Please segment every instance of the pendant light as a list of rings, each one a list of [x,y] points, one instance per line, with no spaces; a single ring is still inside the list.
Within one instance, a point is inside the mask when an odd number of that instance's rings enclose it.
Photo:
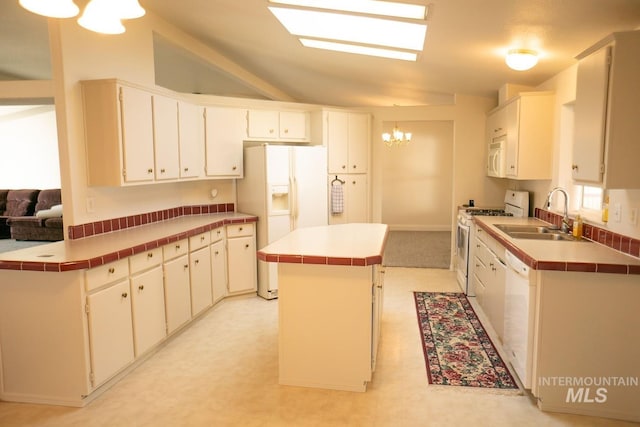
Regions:
[[[58,18],[68,18],[76,16],[79,12],[79,7],[71,0],[19,0],[19,4],[25,9],[33,13],[47,17]]]
[[[120,34],[125,32],[125,28],[122,24],[120,17],[110,0],[91,0],[86,6],[82,15],[78,20],[78,24],[87,29],[96,32],[104,34]]]

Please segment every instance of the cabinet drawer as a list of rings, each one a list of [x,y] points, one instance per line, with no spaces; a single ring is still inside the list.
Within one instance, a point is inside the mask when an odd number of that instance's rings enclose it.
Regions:
[[[130,270],[132,274],[159,265],[162,261],[162,248],[156,248],[151,250],[140,253],[129,257]]]
[[[189,237],[189,250],[192,251],[202,248],[210,244],[211,237],[209,232],[205,232],[207,233],[202,233],[195,236]]]
[[[163,257],[164,261],[170,260],[186,254],[188,253],[189,248],[189,244],[188,239],[185,239],[166,245],[162,248],[163,252]]]
[[[225,238],[225,231],[224,227],[220,227],[211,231],[211,243],[214,243],[219,241]]]
[[[90,269],[85,272],[85,284],[87,292],[90,292],[105,285],[127,277],[128,277],[129,271],[127,259],[124,259],[93,268]]]
[[[239,237],[252,236],[254,233],[254,224],[246,224],[231,225],[227,226],[227,237],[230,238]]]

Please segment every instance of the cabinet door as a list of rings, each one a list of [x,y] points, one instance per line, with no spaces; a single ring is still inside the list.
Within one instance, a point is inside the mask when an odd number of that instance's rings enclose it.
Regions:
[[[327,112],[327,124],[328,164],[329,173],[337,174],[340,173],[347,173],[348,159],[348,151],[349,117],[347,113],[337,112]]]
[[[368,222],[368,196],[367,175],[348,175],[346,184],[347,190],[347,200],[345,200],[347,211],[347,219],[349,223]]]
[[[141,90],[125,86],[120,86],[121,125],[123,152],[123,174],[125,182],[154,181],[154,152],[152,106],[151,94]]]
[[[207,176],[220,177],[241,178],[243,174],[243,143],[246,133],[246,110],[230,108],[206,107],[205,125],[206,171]]]
[[[506,175],[515,177],[518,176],[518,161],[519,139],[520,99],[509,104],[504,108],[506,116],[507,133],[506,156]]]
[[[245,237],[228,239],[227,243],[228,247],[228,290],[230,294],[235,293],[253,291],[257,289],[257,270],[256,259],[255,236]]]
[[[191,311],[193,317],[212,305],[211,265],[210,252],[209,245],[189,254],[190,262],[191,300]]]
[[[273,140],[279,138],[279,114],[277,111],[255,110],[249,110],[247,119],[248,121],[247,132],[249,138],[269,139]]]
[[[502,339],[504,335],[504,309],[506,270],[506,266],[496,257],[494,255],[491,264],[491,277],[487,285],[491,301],[490,306],[490,321],[499,338]]]
[[[226,269],[227,263],[225,247],[225,240],[221,240],[211,245],[211,259],[212,281],[213,302],[215,303],[225,297],[227,293],[227,273]]]
[[[178,110],[177,101],[160,95],[152,95],[153,111],[153,126],[155,158],[155,179],[160,180],[177,179],[179,176],[179,157]]]
[[[87,296],[90,351],[91,364],[93,376],[93,386],[96,387],[103,383],[133,361],[134,355],[131,304],[129,281],[126,279],[105,289]]]
[[[602,172],[601,168],[604,163],[604,149],[606,110],[609,72],[609,62],[610,48],[604,48],[581,60],[578,65],[574,125],[574,135],[572,173],[573,179],[597,183],[602,181]]]
[[[308,117],[308,113],[304,112],[279,112],[279,139],[300,140],[308,140],[307,127]]]
[[[167,332],[170,334],[186,323],[191,319],[190,275],[188,254],[164,263],[164,278],[165,306],[167,326]]]
[[[166,323],[164,297],[163,277],[161,265],[152,269],[134,276],[130,280],[131,286],[133,327],[134,335],[134,348],[136,357],[138,357],[146,352],[166,337]]]
[[[178,106],[179,110],[179,142],[180,164],[180,178],[196,178],[201,176],[203,172],[204,136],[204,112],[202,107],[184,102],[179,102]]]
[[[370,133],[370,116],[367,114],[353,113],[349,113],[348,128],[348,173],[366,173],[368,169],[368,157]]]

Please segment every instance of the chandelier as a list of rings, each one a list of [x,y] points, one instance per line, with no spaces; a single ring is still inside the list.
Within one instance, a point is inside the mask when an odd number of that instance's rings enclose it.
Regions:
[[[401,132],[395,123],[392,133],[383,133],[382,138],[384,142],[388,147],[405,145],[411,142],[412,134],[408,132]]]
[[[79,19],[78,24],[87,29],[96,32],[106,34],[119,34],[124,32],[125,28],[122,24],[122,19],[133,19],[138,18],[144,15],[145,11],[140,5],[138,0],[90,0]],[[70,18],[78,15],[80,8],[71,0],[19,0],[19,4],[24,8],[30,12],[49,17],[58,18]]]

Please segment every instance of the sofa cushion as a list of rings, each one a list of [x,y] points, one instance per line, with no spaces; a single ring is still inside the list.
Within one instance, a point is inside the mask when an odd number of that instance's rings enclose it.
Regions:
[[[35,206],[35,212],[42,210],[49,209],[56,205],[61,205],[61,189],[47,189],[40,191],[37,198],[37,202]]]
[[[8,192],[5,212],[2,215],[12,217],[27,216],[33,216],[39,190],[9,190]]]
[[[36,211],[35,216],[38,218],[49,218],[62,217],[63,214],[62,209],[62,205],[55,205],[49,209],[45,209],[39,210]]]
[[[34,216],[27,216],[25,217],[10,217],[7,222],[11,228],[20,227],[44,227],[45,218],[38,218]]]

